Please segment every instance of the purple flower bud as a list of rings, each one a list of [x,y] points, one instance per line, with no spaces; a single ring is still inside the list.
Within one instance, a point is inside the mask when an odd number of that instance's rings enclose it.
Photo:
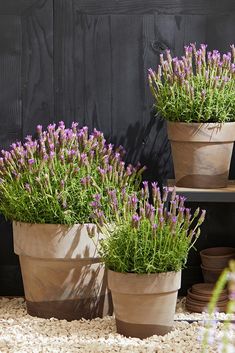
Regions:
[[[60,129],[65,129],[65,125],[63,121],[60,121],[59,124],[58,124]]]
[[[55,152],[54,151],[50,151],[49,154],[50,159],[53,159],[55,155]]]
[[[134,214],[132,217],[132,225],[134,228],[138,228],[139,226],[139,225],[141,218],[138,214]]]
[[[143,183],[142,183],[144,187],[145,190],[148,190],[148,181],[143,181]]]
[[[37,125],[37,133],[40,134],[42,133],[42,125]]]
[[[78,123],[77,122],[73,122],[71,128],[72,126],[72,129],[75,133],[77,131]]]
[[[56,124],[49,124],[47,128],[49,132],[53,132],[55,130]]]
[[[99,203],[96,201],[92,201],[91,203],[90,201],[90,206],[93,208],[98,208],[99,207]]]
[[[27,182],[25,185],[25,189],[29,192],[31,193],[31,188],[29,184]]]
[[[29,165],[31,165],[35,163],[35,160],[33,159],[29,159],[28,161]]]
[[[100,202],[101,198],[101,194],[96,194],[95,193],[94,198],[97,202]]]

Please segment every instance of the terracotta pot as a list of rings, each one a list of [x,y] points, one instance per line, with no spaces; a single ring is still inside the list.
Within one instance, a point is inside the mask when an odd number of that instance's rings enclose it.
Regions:
[[[201,264],[202,274],[203,274],[204,282],[209,283],[213,283],[217,282],[218,279],[223,270],[224,269],[217,269],[205,267],[202,265]]]
[[[206,297],[208,302],[209,301],[211,297],[215,287],[215,284],[213,283],[198,283],[193,285],[190,291],[192,296],[193,295],[200,296],[201,298],[203,297],[206,301]],[[224,300],[228,298],[228,292],[225,288],[224,290],[222,290],[219,298],[221,299],[219,300]]]
[[[176,186],[196,188],[222,188],[227,186],[228,177],[232,153],[233,147],[233,142],[235,139],[235,122],[231,122],[222,124],[216,123],[190,123],[168,122],[167,125],[168,133],[168,137],[171,143],[172,154],[174,163]]]
[[[86,225],[75,225],[70,227],[65,225],[47,224],[32,224],[13,222],[14,248],[15,253],[19,255],[28,313],[33,316],[37,316],[45,318],[56,317],[54,318],[71,320],[83,318],[90,319],[97,317],[102,317],[108,314],[112,314],[112,305],[111,296],[107,288],[107,274],[102,263],[100,261],[95,244],[88,236]],[[97,241],[101,235],[96,232],[94,240]]]
[[[147,274],[119,273],[108,270],[108,285],[111,290],[114,308],[117,330],[117,332],[127,337],[137,337],[142,339],[151,336],[155,334],[159,335],[163,335],[171,331],[173,323],[175,311],[178,290],[181,284],[181,272],[171,272],[155,274]]]
[[[203,266],[206,267],[217,269],[223,269],[227,267],[229,262],[231,259],[235,259],[235,248],[227,247],[216,247],[212,248],[208,248],[201,251],[200,254]]]

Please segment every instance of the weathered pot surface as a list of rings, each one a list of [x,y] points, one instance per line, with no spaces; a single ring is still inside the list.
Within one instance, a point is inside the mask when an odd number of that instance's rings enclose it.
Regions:
[[[233,147],[233,143],[235,139],[235,122],[230,122],[222,124],[218,123],[193,123],[167,122],[168,137],[171,143],[172,154],[174,163],[176,186],[207,189],[216,188],[222,188],[227,186],[230,165]]]
[[[142,339],[156,334],[163,335],[171,331],[173,323],[177,297],[178,290],[181,284],[181,272],[171,272],[156,274],[143,274],[143,275],[127,273],[119,273],[108,270],[108,285],[111,290],[114,308],[117,330],[117,332],[128,337],[137,337]]]
[[[92,239],[88,235],[86,225],[80,225],[78,224],[71,226],[51,224],[33,224],[14,222],[13,225],[14,247],[15,253],[19,255],[24,286],[27,308],[28,313],[33,316],[37,316],[46,318],[55,317],[59,319],[64,319],[71,320],[83,318],[90,319],[97,317],[102,317],[108,314],[112,314],[112,305],[111,296],[107,286],[107,273],[98,255],[96,246]],[[96,231],[94,242],[98,241],[101,235]]]

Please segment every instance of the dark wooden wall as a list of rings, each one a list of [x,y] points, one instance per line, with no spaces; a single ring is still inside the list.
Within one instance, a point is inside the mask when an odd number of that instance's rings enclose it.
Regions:
[[[10,143],[34,132],[36,125],[40,123],[46,126],[49,122],[63,120],[68,124],[75,120],[83,124],[103,130],[108,139],[124,145],[128,151],[127,160],[134,162],[140,160],[149,167],[146,175],[148,179],[161,181],[173,175],[171,156],[164,121],[154,119],[151,109],[152,101],[147,84],[147,68],[157,66],[159,54],[166,48],[172,49],[173,53],[178,55],[182,53],[183,45],[191,42],[208,43],[210,48],[217,48],[226,52],[235,40],[235,0],[60,0],[0,0],[0,148],[7,148]],[[2,220],[0,226],[0,295],[14,295],[23,293],[18,262],[12,247],[11,225]],[[209,215],[199,247],[209,246],[213,244],[228,243],[235,245],[233,238],[235,221],[233,205],[207,205]],[[191,265],[198,267],[198,257],[191,257]],[[188,270],[189,276],[196,280],[194,272]],[[235,171],[235,160],[230,174],[232,178]]]

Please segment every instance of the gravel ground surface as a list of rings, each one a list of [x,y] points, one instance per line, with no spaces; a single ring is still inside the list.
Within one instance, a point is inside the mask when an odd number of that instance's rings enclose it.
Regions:
[[[143,352],[168,353],[174,352],[181,353],[186,353],[201,352],[200,343],[198,339],[203,322],[195,322],[190,324],[185,321],[176,321],[172,332],[164,336],[153,336],[144,340],[130,338],[126,338],[116,333],[115,328],[115,321],[113,317],[107,317],[103,319],[97,319],[90,321],[83,320],[68,322],[65,320],[34,318],[26,314],[25,304],[23,298],[12,299],[2,298],[0,301],[0,353],[39,353],[50,352],[55,353],[59,352],[68,353],[89,353],[108,352],[113,353],[117,352],[128,353],[145,353]],[[188,320],[192,319],[203,320],[203,314],[190,314],[185,312],[184,299],[178,302],[175,319],[180,320]],[[219,314],[218,319],[225,319],[225,314]],[[217,324],[218,335],[222,324]],[[217,352],[216,348],[211,347],[210,352]]]

